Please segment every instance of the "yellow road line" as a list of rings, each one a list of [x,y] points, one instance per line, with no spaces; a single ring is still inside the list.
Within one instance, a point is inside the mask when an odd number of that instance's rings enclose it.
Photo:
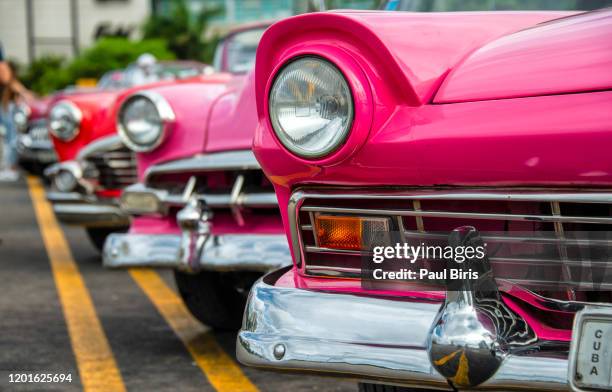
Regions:
[[[86,286],[72,255],[62,230],[58,224],[50,205],[46,199],[44,189],[37,178],[30,176],[27,180],[33,205],[41,233],[48,255],[71,341],[73,351],[76,358],[80,376],[84,391],[126,391],[125,387],[119,370]]]
[[[155,271],[148,269],[130,269],[131,276],[138,284],[184,344],[195,361],[207,377],[212,386],[218,391],[245,392],[258,391],[257,387],[245,376],[238,365],[224,352],[208,329],[201,324],[192,316],[176,293],[170,289]]]

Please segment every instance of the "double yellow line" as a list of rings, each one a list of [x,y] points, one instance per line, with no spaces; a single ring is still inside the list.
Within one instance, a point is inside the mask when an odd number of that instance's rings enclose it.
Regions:
[[[71,341],[84,391],[126,391],[121,374],[84,281],[74,260],[64,235],[45,196],[45,191],[39,180],[34,177],[27,177],[28,185],[37,220],[48,255]],[[192,317],[176,293],[167,286],[155,271],[146,269],[129,271],[132,277],[155,306],[184,344],[213,387],[219,391],[240,391],[249,392],[258,390],[242,372],[235,362],[225,353],[210,333]]]

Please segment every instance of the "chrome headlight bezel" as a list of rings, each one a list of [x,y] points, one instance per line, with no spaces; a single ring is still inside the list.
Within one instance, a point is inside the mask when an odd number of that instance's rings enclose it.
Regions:
[[[24,133],[27,129],[29,118],[31,114],[31,111],[29,106],[25,104],[18,104],[15,108],[13,112],[13,121],[18,131]]]
[[[319,56],[313,55],[303,55],[292,58],[284,64],[275,74],[268,93],[268,116],[275,135],[282,145],[293,154],[300,158],[312,160],[324,159],[340,149],[347,140],[351,132],[355,116],[355,105],[353,92],[351,86],[346,77],[339,67],[329,60]],[[345,124],[336,135],[332,136],[332,142],[317,150],[308,150],[293,142],[290,137],[291,130],[285,129],[282,125],[275,107],[274,94],[282,87],[278,85],[285,72],[296,70],[290,67],[298,67],[300,63],[309,61],[317,64],[320,66],[325,67],[327,71],[331,72],[339,85],[345,99],[344,105],[346,110],[346,119]],[[314,78],[316,75],[309,75]]]
[[[79,133],[83,115],[80,109],[73,103],[66,100],[58,102],[50,109],[48,119],[48,128],[50,133],[59,139],[65,142],[73,140]],[[69,125],[69,128],[65,127]]]
[[[166,99],[161,95],[152,91],[140,91],[129,96],[123,101],[117,113],[116,123],[118,132],[123,141],[127,147],[136,152],[148,152],[153,150],[163,143],[167,135],[168,131],[169,125],[175,121],[175,114],[172,108]],[[123,120],[123,116],[129,105],[138,100],[146,100],[153,105],[159,118],[160,124],[158,133],[150,143],[142,144],[135,141]]]

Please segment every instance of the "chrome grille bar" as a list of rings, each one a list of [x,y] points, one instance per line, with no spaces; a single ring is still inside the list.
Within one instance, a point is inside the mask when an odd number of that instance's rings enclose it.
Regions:
[[[114,135],[93,142],[81,150],[78,156],[79,160],[86,162],[86,166],[93,167],[97,175],[97,181],[100,189],[121,189],[136,182],[137,180],[137,170],[135,153],[126,148],[118,136]]]
[[[502,222],[493,226],[514,230],[498,233],[482,233],[483,242],[509,246],[509,252],[498,252],[488,255],[493,268],[509,266],[499,271],[504,274],[497,279],[531,287],[563,287],[570,301],[575,299],[575,290],[610,289],[612,285],[607,282],[589,282],[589,277],[572,276],[572,272],[581,273],[579,267],[593,268],[592,275],[602,273],[608,277],[612,263],[607,259],[612,243],[608,236],[591,238],[574,236],[570,233],[580,231],[580,225],[590,225],[584,231],[612,232],[612,192],[601,190],[574,191],[547,189],[510,189],[495,191],[485,189],[459,190],[440,189],[375,190],[371,191],[337,189],[297,190],[290,199],[289,217],[293,230],[292,236],[296,260],[307,274],[342,277],[359,277],[359,268],[353,268],[348,272],[347,267],[336,258],[325,259],[325,254],[352,257],[367,256],[370,252],[332,249],[319,246],[309,233],[313,230],[317,213],[346,215],[388,217],[393,222],[403,241],[418,240],[447,241],[448,235],[441,232],[428,231],[427,226],[438,222],[431,219],[439,219],[444,225],[469,225],[472,221],[478,227],[477,220]],[[515,278],[513,268],[532,268],[555,268],[557,276],[522,279]],[[528,222],[539,224],[524,226],[509,226],[505,222]],[[480,211],[478,201],[493,201],[501,203],[483,205]],[[426,200],[437,201],[428,210]],[[443,201],[453,202],[446,210]],[[588,248],[596,253],[579,253]],[[578,260],[583,254],[587,254],[586,259]],[[515,201],[524,204],[512,206]],[[524,232],[534,230],[533,235]],[[516,228],[529,227],[520,231]],[[471,202],[462,205],[461,201]]]
[[[612,224],[612,217],[594,217],[542,215],[514,214],[486,213],[475,213],[440,211],[424,211],[402,210],[395,210],[383,209],[377,210],[358,208],[317,207],[304,207],[300,210],[307,212],[319,212],[345,214],[365,215],[394,216],[449,218],[471,219],[492,220],[522,221],[539,222],[562,222],[600,224]]]

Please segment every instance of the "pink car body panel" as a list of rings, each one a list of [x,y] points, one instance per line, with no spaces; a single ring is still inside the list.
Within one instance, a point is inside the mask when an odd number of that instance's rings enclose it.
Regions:
[[[610,10],[532,27],[540,23],[572,14],[568,13],[465,13],[429,14],[354,12],[298,16],[273,25],[264,36],[259,48],[256,69],[256,88],[259,122],[253,145],[254,151],[265,173],[275,186],[285,227],[289,224],[287,207],[290,195],[296,187],[310,185],[373,186],[566,187],[610,187],[612,183],[612,116],[612,92],[610,88]],[[310,161],[297,157],[286,150],[275,135],[268,117],[267,98],[275,73],[290,58],[307,54],[322,56],[334,62],[344,74],[353,92],[355,116],[351,134],[344,145],[325,159]],[[326,289],[366,294],[358,281],[307,277],[295,269],[287,272],[277,284],[307,289]],[[570,340],[570,332],[541,324],[510,299],[509,305],[532,323],[539,337],[555,340]],[[582,65],[588,74],[573,80],[562,80],[572,69]],[[533,65],[529,60],[546,52],[546,43],[551,45],[556,56],[542,56]],[[572,50],[559,50],[560,41],[571,35]],[[530,71],[543,77],[542,87],[531,78]],[[514,297],[529,302],[529,296],[513,293]],[[399,292],[385,294],[410,296],[414,293]],[[595,39],[592,28],[605,35]],[[544,69],[556,70],[544,78]],[[562,32],[555,29],[555,23],[563,24]],[[573,59],[579,51],[585,58]],[[443,104],[454,100],[471,102]],[[507,78],[511,71],[516,74],[515,79]],[[517,91],[524,88],[528,97]]]
[[[600,11],[586,14],[578,18],[570,18],[512,34],[483,46],[464,60],[460,66],[453,70],[443,83],[435,98],[435,103],[461,102],[459,101],[493,99],[575,92],[604,90],[612,88],[612,15],[608,12]],[[491,80],[499,81],[491,84]]]
[[[242,149],[251,149],[254,127],[257,122],[257,115],[255,101],[254,76],[252,72],[247,75],[233,80],[228,84],[228,91],[216,101],[211,113],[205,147],[205,152],[212,152]]]

